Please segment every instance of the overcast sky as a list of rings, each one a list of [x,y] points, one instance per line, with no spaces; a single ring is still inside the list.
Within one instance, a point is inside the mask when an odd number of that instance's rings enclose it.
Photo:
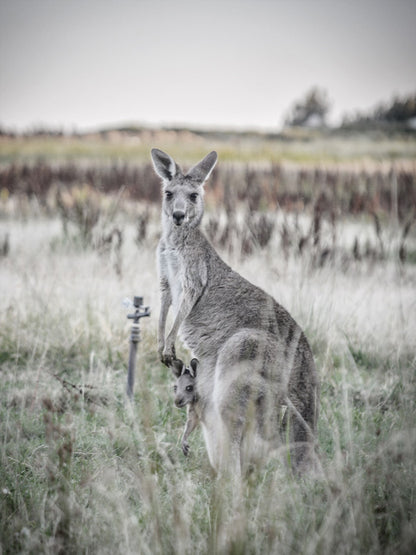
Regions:
[[[0,125],[17,129],[26,129],[39,125],[82,129],[122,123],[179,124],[249,128],[279,128],[291,104],[315,84],[326,89],[332,102],[332,118],[339,118],[343,113],[367,109],[394,96],[416,92],[416,0],[117,0],[0,0]]]

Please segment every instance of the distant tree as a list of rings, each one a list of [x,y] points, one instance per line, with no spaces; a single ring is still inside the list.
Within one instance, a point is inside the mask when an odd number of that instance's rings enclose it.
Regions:
[[[416,117],[416,94],[401,98],[396,97],[387,107],[382,106],[377,108],[375,111],[375,119],[382,121],[401,122],[405,122],[412,118]]]
[[[384,129],[386,130],[415,129],[416,111],[416,94],[412,94],[402,98],[396,97],[388,103],[383,103],[378,105],[367,113],[356,113],[355,115],[345,116],[343,122],[342,127],[352,129]]]
[[[324,126],[326,123],[326,118],[330,108],[330,103],[326,91],[317,87],[314,87],[306,93],[303,99],[295,103],[290,111],[289,115],[286,119],[285,124],[289,126],[320,127]]]

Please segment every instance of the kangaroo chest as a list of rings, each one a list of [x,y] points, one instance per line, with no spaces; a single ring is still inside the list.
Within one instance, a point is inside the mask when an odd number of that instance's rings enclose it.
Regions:
[[[201,294],[207,282],[207,272],[206,265],[197,252],[190,252],[186,249],[168,247],[164,250],[165,266],[165,271],[170,287],[174,312],[176,313],[184,295],[188,295],[191,291],[197,297]]]
[[[183,287],[183,270],[180,258],[176,250],[168,247],[164,251],[163,255],[164,269],[165,274],[168,280],[172,298],[172,304],[174,312],[176,315],[180,304]]]

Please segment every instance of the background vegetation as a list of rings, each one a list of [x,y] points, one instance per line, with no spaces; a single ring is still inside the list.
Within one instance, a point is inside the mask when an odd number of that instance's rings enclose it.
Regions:
[[[348,136],[293,129],[284,137],[175,130],[155,131],[131,129],[86,136],[1,137],[0,200],[0,552],[13,553],[413,553],[416,547],[416,477],[415,338],[416,324],[416,191],[415,142],[412,136]],[[212,148],[219,150],[220,162],[206,190],[205,231],[226,260],[246,277],[266,290],[287,308],[305,330],[314,351],[322,384],[318,444],[322,474],[297,479],[288,472],[283,457],[277,457],[245,479],[241,497],[211,474],[200,432],[191,436],[191,456],[183,458],[179,440],[186,415],[172,406],[172,377],[156,356],[156,327],[159,304],[154,252],[159,234],[159,184],[149,165],[149,146],[161,146],[186,165],[196,161]],[[125,402],[129,326],[122,300],[140,293],[152,309],[152,318],[142,321],[134,404]]]

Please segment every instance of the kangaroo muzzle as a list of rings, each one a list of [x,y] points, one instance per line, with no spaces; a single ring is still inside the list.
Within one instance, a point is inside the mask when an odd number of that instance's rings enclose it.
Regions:
[[[180,210],[175,210],[172,215],[175,225],[180,226],[183,222],[185,218],[185,212]]]
[[[186,402],[184,398],[182,397],[176,397],[175,400],[175,404],[178,408],[182,408],[183,407],[186,405]]]

